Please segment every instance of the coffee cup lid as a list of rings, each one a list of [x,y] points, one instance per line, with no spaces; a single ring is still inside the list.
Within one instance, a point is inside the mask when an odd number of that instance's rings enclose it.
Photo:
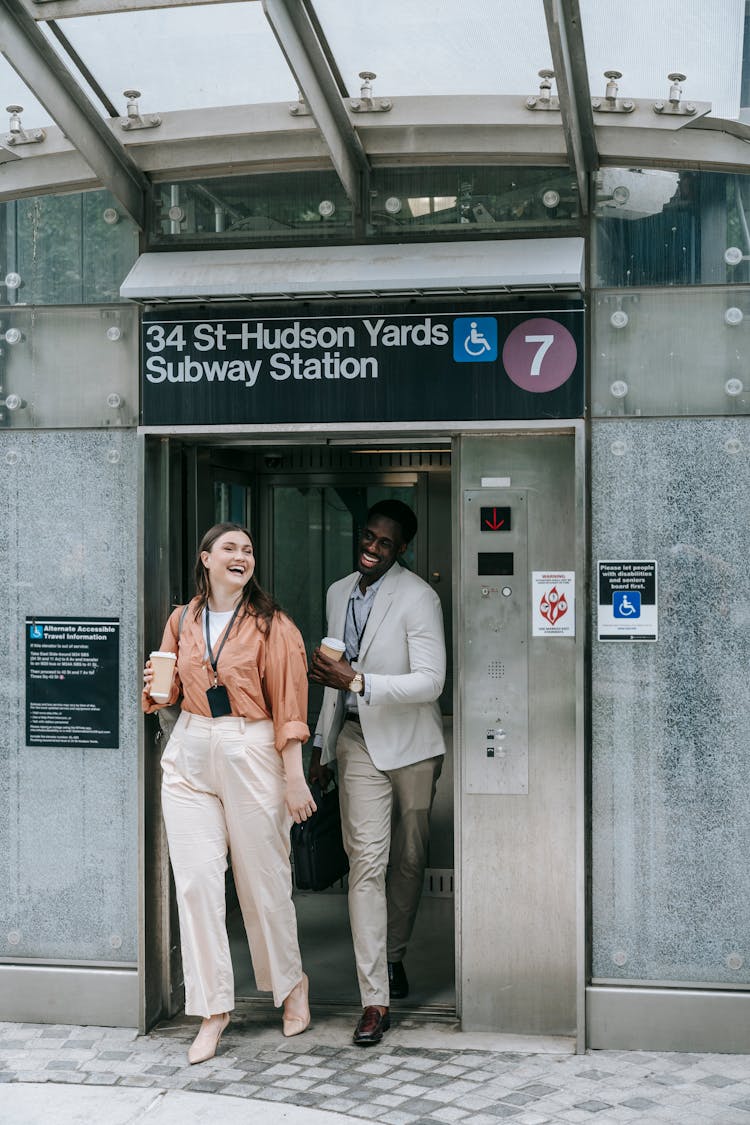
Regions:
[[[175,653],[167,651],[155,651],[150,653],[150,658],[156,657],[160,657],[172,659],[176,660],[177,656]]]
[[[344,642],[337,638],[329,637],[324,637],[321,641],[321,645],[325,645],[334,650],[344,652],[346,648]]]

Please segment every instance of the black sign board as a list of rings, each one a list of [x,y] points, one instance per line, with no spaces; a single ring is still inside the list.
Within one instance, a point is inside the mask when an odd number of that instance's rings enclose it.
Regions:
[[[119,620],[106,618],[26,617],[26,744],[30,747],[84,747],[110,749],[119,747]]]
[[[517,300],[512,304],[479,302],[462,311],[437,299],[405,314],[404,305],[337,302],[334,312],[312,302],[302,306],[298,315],[276,308],[250,317],[236,306],[145,311],[143,318],[142,423],[147,426],[194,426],[240,424],[570,418],[583,414],[583,308],[580,302]]]
[[[656,642],[658,638],[658,593],[656,560],[617,560],[613,561],[598,561],[598,641],[639,641]]]

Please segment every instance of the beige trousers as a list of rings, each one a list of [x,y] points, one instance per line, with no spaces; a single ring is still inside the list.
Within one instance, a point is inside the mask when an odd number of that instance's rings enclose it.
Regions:
[[[402,961],[412,931],[423,885],[429,838],[429,816],[443,760],[442,755],[385,772],[378,770],[371,761],[359,724],[346,721],[337,741],[337,755],[343,842],[349,858],[349,912],[362,1006],[376,1005],[389,1006],[387,961]]]
[[[225,877],[228,848],[231,854],[233,876],[247,934],[257,988],[271,992],[278,1007],[302,977],[295,909],[291,899],[290,834],[291,818],[285,806],[285,778],[281,756],[275,749],[272,721],[251,722],[234,716],[211,719],[182,712],[162,757],[162,805],[177,895],[187,1014],[204,1016],[230,1011],[234,1006],[234,979],[225,919]]]

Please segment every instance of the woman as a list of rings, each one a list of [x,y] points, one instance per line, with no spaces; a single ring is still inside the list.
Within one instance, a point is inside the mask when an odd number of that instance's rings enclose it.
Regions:
[[[291,890],[289,835],[291,821],[304,822],[316,809],[303,773],[301,743],[308,738],[306,658],[300,632],[256,581],[253,542],[248,530],[231,522],[212,526],[201,542],[195,568],[196,595],[185,614],[177,607],[166,624],[161,649],[177,653],[176,673],[168,701],[157,703],[148,695],[153,676],[149,660],[144,671],[143,710],[151,713],[182,698],[180,715],[162,758],[162,804],[177,895],[187,1013],[204,1017],[201,1027],[187,1055],[191,1064],[213,1057],[234,1005],[233,972],[225,921],[225,878],[227,847],[231,853],[232,870],[248,938],[257,987],[272,992],[276,1006],[283,1004],[283,1034],[301,1034],[309,1026],[308,981],[302,970]]]

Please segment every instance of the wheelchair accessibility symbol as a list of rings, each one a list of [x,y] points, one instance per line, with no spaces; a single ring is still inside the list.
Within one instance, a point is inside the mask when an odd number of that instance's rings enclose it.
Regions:
[[[625,591],[613,591],[613,616],[617,619],[636,619],[640,617],[641,613],[641,595],[639,591]]]
[[[497,320],[493,317],[455,318],[453,329],[453,357],[456,362],[491,362],[496,360],[498,355],[497,332]]]
[[[44,639],[44,625],[31,624],[29,627],[29,635],[31,640],[39,640]]]

